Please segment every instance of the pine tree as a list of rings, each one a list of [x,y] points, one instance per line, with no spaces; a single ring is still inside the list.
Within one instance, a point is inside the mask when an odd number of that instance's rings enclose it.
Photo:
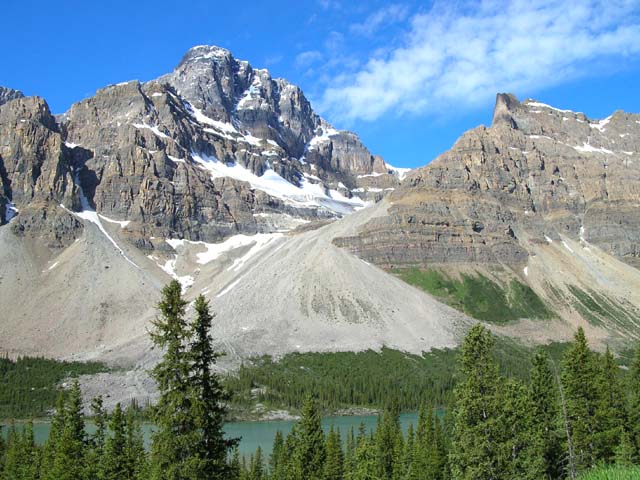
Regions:
[[[500,463],[500,452],[502,436],[500,377],[497,363],[492,354],[494,340],[491,334],[479,324],[471,328],[462,345],[459,360],[459,369],[461,378],[455,389],[455,402],[454,411],[455,419],[452,446],[450,457],[453,478],[456,480],[501,479],[500,472],[503,467]]]
[[[8,437],[7,446],[3,469],[0,474],[0,479],[5,480],[36,480],[38,477],[38,456],[33,434],[33,426],[30,421],[20,433],[16,430],[15,425],[10,429]]]
[[[376,446],[374,440],[371,438],[366,436],[361,429],[357,439],[354,460],[354,470],[351,479],[354,480],[379,480],[379,466],[376,451]]]
[[[190,384],[191,378],[190,357],[187,348],[189,334],[184,317],[186,304],[181,295],[181,286],[177,281],[173,281],[162,290],[162,299],[158,306],[161,316],[154,321],[151,336],[154,346],[163,350],[162,360],[154,367],[151,373],[157,384],[160,394],[154,413],[154,419],[157,430],[153,433],[150,462],[152,466],[151,476],[153,480],[176,480],[197,478],[197,472],[202,466],[199,448],[200,437],[193,413],[193,390]]]
[[[627,380],[627,388],[629,393],[628,412],[629,437],[634,449],[634,455],[633,460],[635,464],[640,464],[640,344],[638,342]]]
[[[263,480],[264,476],[264,463],[263,459],[262,450],[259,445],[254,456],[252,454],[251,458],[249,470],[249,480]]]
[[[57,480],[54,476],[54,464],[57,453],[59,449],[65,422],[66,400],[65,396],[63,392],[59,392],[56,403],[55,412],[52,418],[49,435],[43,448],[41,462],[41,476],[42,480]]]
[[[635,445],[632,442],[630,434],[625,430],[623,430],[621,435],[621,439],[619,444],[615,450],[615,464],[626,467],[633,465],[637,454]]]
[[[399,417],[398,407],[395,405],[386,408],[381,418],[379,418],[375,438],[375,443],[378,468],[378,474],[380,478],[389,480],[393,479],[394,467],[398,467],[401,463],[402,444],[402,440],[399,436],[400,432]]]
[[[274,478],[281,478],[284,474],[282,466],[283,466],[285,462],[284,453],[284,439],[281,431],[279,430],[275,434],[272,450],[269,461],[269,471],[273,479]]]
[[[571,346],[565,353],[563,362],[562,383],[565,397],[570,439],[573,446],[576,470],[580,471],[595,465],[597,461],[597,438],[600,431],[597,417],[600,400],[599,387],[597,383],[598,371],[593,354],[589,349],[583,328],[579,328]]]
[[[415,439],[415,435],[414,431],[413,424],[410,424],[407,432],[404,451],[403,456],[403,468],[402,472],[401,477],[408,480],[412,480],[417,478],[414,472],[414,467]]]
[[[237,440],[225,439],[223,428],[224,418],[227,412],[224,402],[229,400],[230,396],[221,384],[216,374],[212,371],[212,367],[221,354],[214,351],[210,334],[213,317],[209,310],[209,304],[201,294],[195,301],[195,319],[191,325],[191,338],[190,351],[193,373],[191,377],[191,383],[195,396],[193,408],[196,418],[196,424],[202,437],[199,443],[199,454],[203,461],[202,473],[206,479],[226,478],[228,474],[227,456],[230,451],[236,444]]]
[[[82,480],[85,469],[84,457],[85,441],[84,421],[82,413],[82,399],[80,389],[77,380],[75,380],[68,396],[64,411],[63,422],[63,426],[50,470],[47,474],[47,478],[58,480]]]
[[[106,441],[106,432],[107,428],[106,421],[106,412],[103,405],[103,400],[100,395],[92,400],[90,407],[93,420],[96,430],[91,436],[86,447],[86,469],[84,475],[85,479],[104,480],[104,452]]]
[[[561,478],[563,472],[561,434],[559,427],[560,416],[558,396],[554,375],[550,368],[548,356],[542,351],[538,351],[534,357],[532,363],[530,390],[533,410],[532,414],[537,426],[537,433],[543,447],[544,473],[544,479],[552,479]]]
[[[599,358],[600,364],[598,379],[600,402],[597,409],[597,421],[600,431],[596,437],[596,457],[598,461],[603,461],[611,464],[615,458],[616,448],[620,444],[623,431],[623,426],[627,424],[625,393],[621,384],[619,368],[611,352],[607,346],[605,354]]]
[[[241,467],[239,457],[239,451],[237,445],[233,450],[232,458],[230,463],[229,478],[231,480],[240,480],[241,474]],[[281,478],[280,476],[275,478]]]
[[[125,472],[125,480],[147,480],[149,476],[147,455],[144,446],[143,436],[140,424],[135,415],[133,407],[128,407],[126,415],[126,426],[124,454]]]
[[[352,480],[355,473],[355,457],[356,441],[353,426],[347,434],[346,440],[343,473],[345,480]]]
[[[326,439],[326,458],[324,472],[324,480],[342,480],[344,477],[343,464],[344,460],[342,447],[342,443],[339,431],[334,430],[332,425]]]
[[[542,439],[539,434],[537,419],[533,417],[534,406],[527,389],[519,382],[515,380],[509,380],[507,384],[502,409],[503,420],[505,428],[501,464],[500,476],[505,479],[516,478],[523,480],[537,480],[544,478],[545,466]]]
[[[323,477],[326,454],[324,434],[321,427],[321,419],[315,403],[309,395],[303,405],[301,418],[296,427],[296,442],[293,453],[294,473],[299,480],[319,480]],[[301,476],[297,477],[299,473]]]
[[[125,446],[126,442],[125,421],[123,413],[119,402],[115,408],[111,415],[109,427],[111,431],[111,436],[106,440],[104,466],[105,478],[108,480],[118,480],[126,478],[126,465]]]

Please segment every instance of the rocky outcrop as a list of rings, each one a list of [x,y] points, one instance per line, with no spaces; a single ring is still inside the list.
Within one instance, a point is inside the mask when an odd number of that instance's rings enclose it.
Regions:
[[[448,152],[444,153],[427,166],[412,173],[390,197],[392,205],[386,216],[374,219],[355,236],[342,238],[335,241],[367,260],[383,265],[425,265],[435,263],[471,263],[521,265],[527,262],[530,242],[547,242],[561,235],[594,244],[632,264],[637,263],[640,240],[638,203],[640,194],[640,116],[618,111],[604,120],[591,120],[583,114],[554,108],[532,100],[521,103],[512,95],[500,94],[497,98],[492,127],[481,126],[465,133]]]
[[[267,70],[254,69],[248,62],[235,59],[229,51],[217,47],[201,46],[190,49],[172,73],[146,83],[132,81],[106,87],[54,120],[42,98],[21,99],[4,104],[0,120],[3,195],[0,199],[3,224],[20,212],[15,222],[16,232],[51,231],[55,239],[73,238],[64,222],[44,220],[89,208],[108,218],[128,222],[127,232],[134,245],[150,246],[150,236],[216,242],[232,234],[273,231],[288,227],[292,218],[307,220],[337,216],[374,201],[400,184],[398,178],[380,157],[373,156],[353,133],[335,130],[314,112],[301,90],[283,79],[273,79]],[[2,98],[20,96],[8,91]],[[54,213],[61,203],[66,208]]]
[[[7,103],[12,100],[24,97],[23,92],[6,87],[0,86],[0,105]]]
[[[75,236],[74,231],[83,227],[65,211],[54,207],[62,202],[72,208],[80,208],[78,193],[73,180],[73,161],[69,151],[65,146],[59,129],[45,101],[38,97],[19,98],[0,106],[0,224],[5,224],[16,215],[13,225],[14,232],[20,235],[28,234],[45,239],[49,245],[54,247],[67,245]]]

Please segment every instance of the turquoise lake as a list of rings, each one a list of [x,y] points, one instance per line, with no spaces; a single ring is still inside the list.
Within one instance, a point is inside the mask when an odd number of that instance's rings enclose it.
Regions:
[[[241,437],[239,449],[241,455],[248,455],[254,452],[259,445],[267,456],[271,453],[273,440],[277,431],[281,431],[286,436],[296,421],[281,421],[237,422],[225,423],[225,432],[228,437]],[[367,431],[375,430],[378,417],[374,415],[364,416],[345,416],[325,417],[322,421],[323,428],[328,431],[331,426],[339,429],[344,439],[346,433],[352,428],[357,431],[361,424],[365,425]],[[39,422],[34,424],[34,435],[37,443],[42,444],[49,434],[50,424],[46,422]],[[405,413],[400,416],[400,421],[402,428],[405,433],[409,425],[417,423],[417,413]],[[146,444],[148,444],[153,426],[149,424],[142,424]],[[90,434],[93,430],[93,426],[89,423],[86,428]],[[7,433],[7,425],[3,425],[3,436]]]

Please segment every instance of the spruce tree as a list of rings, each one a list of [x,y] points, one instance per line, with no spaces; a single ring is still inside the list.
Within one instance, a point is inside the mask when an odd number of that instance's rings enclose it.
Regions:
[[[396,405],[392,405],[386,408],[382,416],[378,421],[378,426],[376,430],[375,443],[378,467],[378,474],[381,479],[393,480],[394,467],[398,467],[401,463],[402,445],[402,440],[399,436],[400,432],[399,417],[398,409]]]
[[[562,455],[561,431],[559,430],[560,414],[558,395],[555,378],[550,366],[548,356],[542,351],[538,351],[532,361],[530,388],[530,393],[533,409],[532,413],[537,429],[537,434],[541,441],[543,450],[542,454],[544,463],[544,478],[549,480],[561,477],[563,472]]]
[[[500,377],[497,363],[493,357],[494,338],[482,325],[478,324],[471,328],[463,342],[459,358],[459,371],[461,377],[455,389],[454,428],[450,461],[453,478],[457,480],[495,479],[501,478],[501,469],[505,466],[500,463],[500,453],[502,438],[502,433]]]
[[[60,391],[57,397],[55,410],[51,421],[51,425],[48,438],[43,447],[41,458],[41,478],[44,480],[57,480],[54,476],[54,463],[60,444],[65,422],[66,399],[63,391]]]
[[[296,444],[294,448],[293,455],[294,470],[297,478],[308,480],[318,480],[322,479],[324,472],[324,464],[326,455],[324,434],[321,427],[321,419],[316,405],[312,398],[308,396],[303,406],[301,418],[296,426]],[[302,476],[297,477],[298,473]]]
[[[200,456],[203,461],[202,473],[206,479],[228,478],[228,467],[227,460],[228,454],[238,441],[224,438],[223,424],[227,410],[224,402],[229,400],[230,396],[221,384],[216,374],[212,371],[212,367],[221,354],[214,351],[210,334],[213,317],[210,312],[209,304],[201,294],[195,301],[195,318],[191,325],[191,335],[190,353],[192,365],[191,385],[195,396],[192,407],[195,413],[195,423],[201,435],[198,447]]]
[[[7,448],[3,468],[0,474],[0,479],[5,480],[37,480],[38,476],[38,454],[33,435],[33,426],[30,421],[19,433],[13,425],[8,434]]]
[[[149,477],[149,468],[147,456],[144,446],[143,436],[140,423],[136,418],[133,407],[128,407],[126,415],[126,428],[124,453],[125,471],[125,480],[147,480]]]
[[[566,402],[567,420],[570,438],[573,447],[576,471],[581,471],[597,464],[597,445],[600,429],[598,423],[598,410],[600,402],[598,379],[598,369],[593,354],[589,349],[583,328],[579,328],[574,338],[574,342],[565,353],[563,361],[562,384]]]
[[[343,464],[344,460],[342,447],[342,443],[339,431],[334,430],[332,425],[326,439],[326,458],[324,470],[324,480],[342,480],[344,477]]]
[[[628,412],[628,420],[630,441],[634,448],[634,455],[633,460],[635,464],[640,464],[640,343],[638,343],[627,379],[627,388],[629,393]]]
[[[103,405],[103,400],[100,395],[92,400],[90,407],[93,422],[95,426],[95,431],[91,436],[86,447],[86,469],[84,475],[86,479],[104,480],[104,452],[106,441],[107,429],[106,412]]]
[[[272,478],[280,478],[284,476],[284,472],[282,467],[286,460],[284,457],[285,452],[284,448],[284,439],[281,431],[279,429],[275,435],[271,454],[269,460],[269,471]]]
[[[64,409],[62,430],[57,441],[58,444],[49,471],[44,472],[46,479],[57,480],[82,480],[86,466],[84,461],[85,445],[85,440],[84,421],[82,411],[82,399],[80,389],[77,380],[75,380],[71,389]]]
[[[353,426],[347,434],[346,440],[343,473],[345,480],[352,480],[355,473],[355,459],[356,441]]]
[[[611,352],[607,346],[605,354],[599,357],[600,365],[598,379],[599,379],[600,401],[598,406],[597,421],[600,431],[596,438],[596,455],[598,460],[607,463],[612,463],[615,459],[616,449],[620,443],[623,431],[623,426],[627,425],[625,393],[620,378],[620,370]]]
[[[105,477],[108,480],[118,480],[126,478],[126,468],[127,464],[125,455],[126,437],[124,416],[119,402],[112,413],[109,426],[111,433],[106,442],[105,451],[104,467]]]
[[[537,419],[533,417],[534,406],[527,389],[517,380],[512,379],[507,382],[502,409],[503,423],[505,428],[501,456],[502,454],[500,476],[505,479],[516,478],[523,480],[537,480],[544,478],[545,467],[543,446],[537,423]]]
[[[186,301],[182,298],[180,283],[174,280],[162,290],[162,299],[158,306],[160,317],[153,322],[154,329],[150,334],[155,347],[163,350],[163,357],[153,369],[151,373],[157,384],[160,395],[154,413],[154,421],[156,429],[152,436],[151,459],[151,479],[156,480],[177,480],[197,478],[197,473],[203,464],[200,455],[200,436],[192,408],[194,395],[191,380],[190,356],[187,347],[189,336],[185,315]]]
[[[262,450],[259,445],[254,456],[252,454],[249,470],[249,480],[263,480],[264,476],[264,463],[263,459]],[[219,477],[222,478],[229,478],[228,477]]]

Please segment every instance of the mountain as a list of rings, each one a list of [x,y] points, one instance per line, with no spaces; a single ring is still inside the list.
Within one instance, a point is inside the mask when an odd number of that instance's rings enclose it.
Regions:
[[[127,231],[131,243],[152,251],[148,239],[153,236],[187,238],[193,240],[218,241],[233,234],[272,231],[291,227],[291,219],[333,218],[364,206],[366,201],[379,199],[384,189],[392,189],[400,182],[392,169],[366,149],[355,134],[336,130],[315,113],[299,88],[234,58],[229,51],[216,47],[200,46],[189,50],[173,73],[146,83],[134,81],[110,86],[71,107],[64,115],[54,119],[42,98],[18,98],[1,107],[0,137],[3,141],[2,223],[6,223],[14,210],[21,212],[12,228],[18,233],[46,238],[50,248],[63,248],[80,236],[81,224],[68,217],[74,212],[95,211],[105,217],[130,222]]]
[[[1,105],[17,98],[21,98],[24,96],[22,92],[13,89],[0,86],[0,105]]]
[[[122,371],[84,380],[87,395],[109,389],[112,400],[149,396],[151,385],[145,370],[158,359],[146,336],[162,286],[172,278],[179,280],[189,301],[203,293],[217,314],[212,334],[227,356],[223,368],[234,368],[244,359],[262,355],[280,356],[292,352],[357,351],[385,346],[414,353],[457,345],[470,325],[481,320],[496,332],[531,344],[569,339],[577,325],[584,326],[594,344],[622,350],[640,333],[640,283],[638,239],[640,116],[619,112],[601,121],[508,94],[498,94],[492,125],[467,131],[451,149],[423,168],[408,172],[392,167],[366,149],[355,134],[337,130],[315,113],[299,88],[235,58],[224,48],[201,46],[190,49],[173,72],[148,82],[131,81],[107,87],[55,117],[41,97],[17,97],[0,106],[0,303],[3,307],[1,349],[12,354],[40,354],[61,358],[98,359],[123,367]],[[510,317],[493,317],[504,306]]]
[[[491,127],[481,126],[465,133],[452,148],[424,167],[413,172],[389,198],[391,205],[386,215],[371,220],[355,234],[336,239],[336,243],[365,260],[386,268],[435,268],[456,275],[466,272],[482,272],[504,283],[512,278],[530,285],[564,320],[542,329],[533,325],[525,334],[556,339],[560,330],[585,322],[592,336],[599,338],[638,338],[640,315],[639,277],[637,267],[640,263],[640,116],[619,111],[602,120],[591,120],[581,113],[558,109],[532,100],[520,102],[511,94],[499,94],[497,98]]]

